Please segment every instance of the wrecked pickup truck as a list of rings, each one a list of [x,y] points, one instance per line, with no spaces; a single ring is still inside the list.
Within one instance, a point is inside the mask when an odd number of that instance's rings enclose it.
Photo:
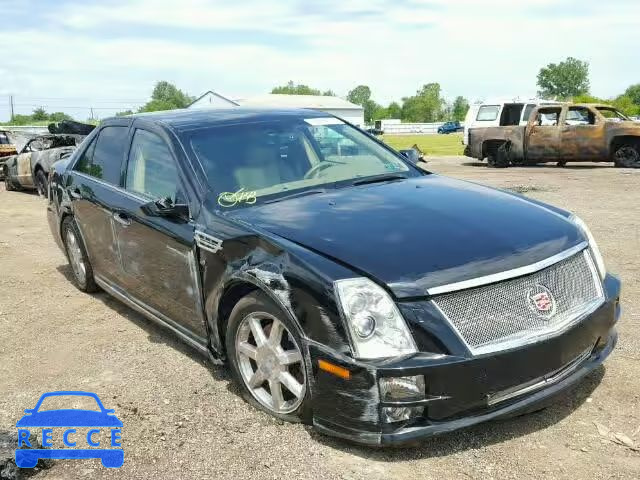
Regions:
[[[468,143],[464,155],[482,160],[487,159],[489,166],[502,168],[514,165],[529,165],[548,162],[557,162],[560,167],[569,162],[587,161],[600,162],[614,162],[615,167],[640,168],[640,124],[632,121],[618,110],[608,105],[592,104],[562,104],[541,106],[532,110],[527,126],[515,126],[476,128],[470,130]]]

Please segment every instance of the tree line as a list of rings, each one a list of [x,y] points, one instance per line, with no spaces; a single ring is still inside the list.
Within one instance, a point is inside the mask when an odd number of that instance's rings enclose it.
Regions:
[[[450,103],[443,98],[439,83],[430,83],[425,85],[412,96],[402,98],[402,103],[392,102],[385,106],[378,103],[372,98],[372,91],[368,85],[359,85],[348,92],[346,99],[354,104],[361,105],[364,110],[364,118],[366,123],[371,123],[375,120],[390,118],[401,119],[406,122],[435,122],[449,120],[463,120],[469,105],[468,101],[462,96],[458,96]],[[309,95],[324,95],[337,96],[332,90],[326,90],[321,93],[320,89],[313,88],[303,84],[296,84],[290,80],[286,85],[274,87],[270,92],[276,94]]]
[[[451,100],[444,98],[440,84],[434,82],[425,84],[410,96],[402,97],[400,102],[393,101],[386,105],[382,105],[374,100],[371,88],[366,85],[358,85],[348,92],[346,99],[363,107],[365,122],[369,124],[378,119],[396,118],[406,122],[433,122],[454,120],[463,121],[470,103],[464,96],[458,96]],[[572,57],[558,63],[551,63],[540,69],[537,77],[538,95],[543,99],[570,101],[581,103],[604,103],[612,105],[631,117],[640,115],[640,83],[631,85],[622,93],[612,98],[602,99],[590,94],[589,63]],[[138,112],[147,112],[185,108],[196,99],[167,81],[159,81],[154,86],[149,101],[134,111],[130,109],[116,113],[117,117]],[[48,113],[42,108],[36,108],[31,115],[14,115],[11,124],[22,125],[39,122],[55,122],[72,119],[68,114],[61,112]],[[324,90],[289,81],[287,84],[274,87],[270,92],[276,94],[338,96],[330,89]]]

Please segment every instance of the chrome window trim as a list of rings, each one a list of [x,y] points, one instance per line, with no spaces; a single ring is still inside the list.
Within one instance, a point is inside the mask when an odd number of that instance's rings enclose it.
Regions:
[[[598,292],[598,298],[592,301],[587,308],[574,318],[556,326],[555,328],[539,332],[535,334],[488,343],[475,347],[470,346],[455,326],[451,320],[439,306],[434,298],[430,301],[447,323],[473,357],[519,348],[528,345],[559,336],[583,320],[594,312],[606,302],[603,286],[590,250],[585,248],[582,253],[591,271],[596,288]],[[558,262],[551,262],[547,267]],[[539,269],[529,273],[535,273]],[[556,257],[550,257],[549,260]]]
[[[119,186],[110,183],[79,171],[74,170],[73,173],[84,178],[94,181],[102,185],[110,188],[120,193],[122,193],[132,198],[140,201],[144,203],[148,202],[150,200],[142,196],[138,195]]]
[[[572,256],[588,247],[588,242],[584,241],[579,244],[544,260],[529,265],[506,271],[475,278],[463,281],[447,284],[427,289],[427,295],[432,296],[473,288],[514,278],[530,274],[544,269]]]

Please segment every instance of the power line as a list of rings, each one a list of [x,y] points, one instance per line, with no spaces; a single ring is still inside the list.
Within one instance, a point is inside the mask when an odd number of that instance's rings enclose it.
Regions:
[[[129,103],[146,103],[148,99],[143,100],[141,99],[122,99],[100,100],[94,100],[88,97],[40,97],[23,96],[19,97],[28,101],[40,101],[44,100],[61,101],[74,101],[78,100],[83,101],[87,101],[91,103],[116,103],[120,104]]]
[[[18,103],[13,105],[17,107],[32,107],[39,108],[41,107],[47,109],[55,108],[66,109],[84,109],[88,110],[92,108],[98,110],[112,110],[125,107],[132,108],[136,105],[128,104],[120,104],[119,106],[107,107],[92,107],[91,105],[85,106],[76,106],[54,105],[48,105],[40,103],[38,104],[28,104]]]

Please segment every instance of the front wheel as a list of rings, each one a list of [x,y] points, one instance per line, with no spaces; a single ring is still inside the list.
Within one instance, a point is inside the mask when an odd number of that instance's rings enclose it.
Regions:
[[[616,167],[623,168],[640,168],[640,151],[639,144],[627,143],[629,144],[623,144],[617,147],[613,154],[613,160]]]
[[[311,418],[310,397],[308,385],[309,373],[309,363],[304,352],[300,333],[294,324],[281,309],[264,293],[258,291],[250,294],[240,300],[233,309],[229,319],[225,338],[227,354],[235,379],[240,385],[245,399],[254,406],[282,420],[296,422],[310,422]]]

